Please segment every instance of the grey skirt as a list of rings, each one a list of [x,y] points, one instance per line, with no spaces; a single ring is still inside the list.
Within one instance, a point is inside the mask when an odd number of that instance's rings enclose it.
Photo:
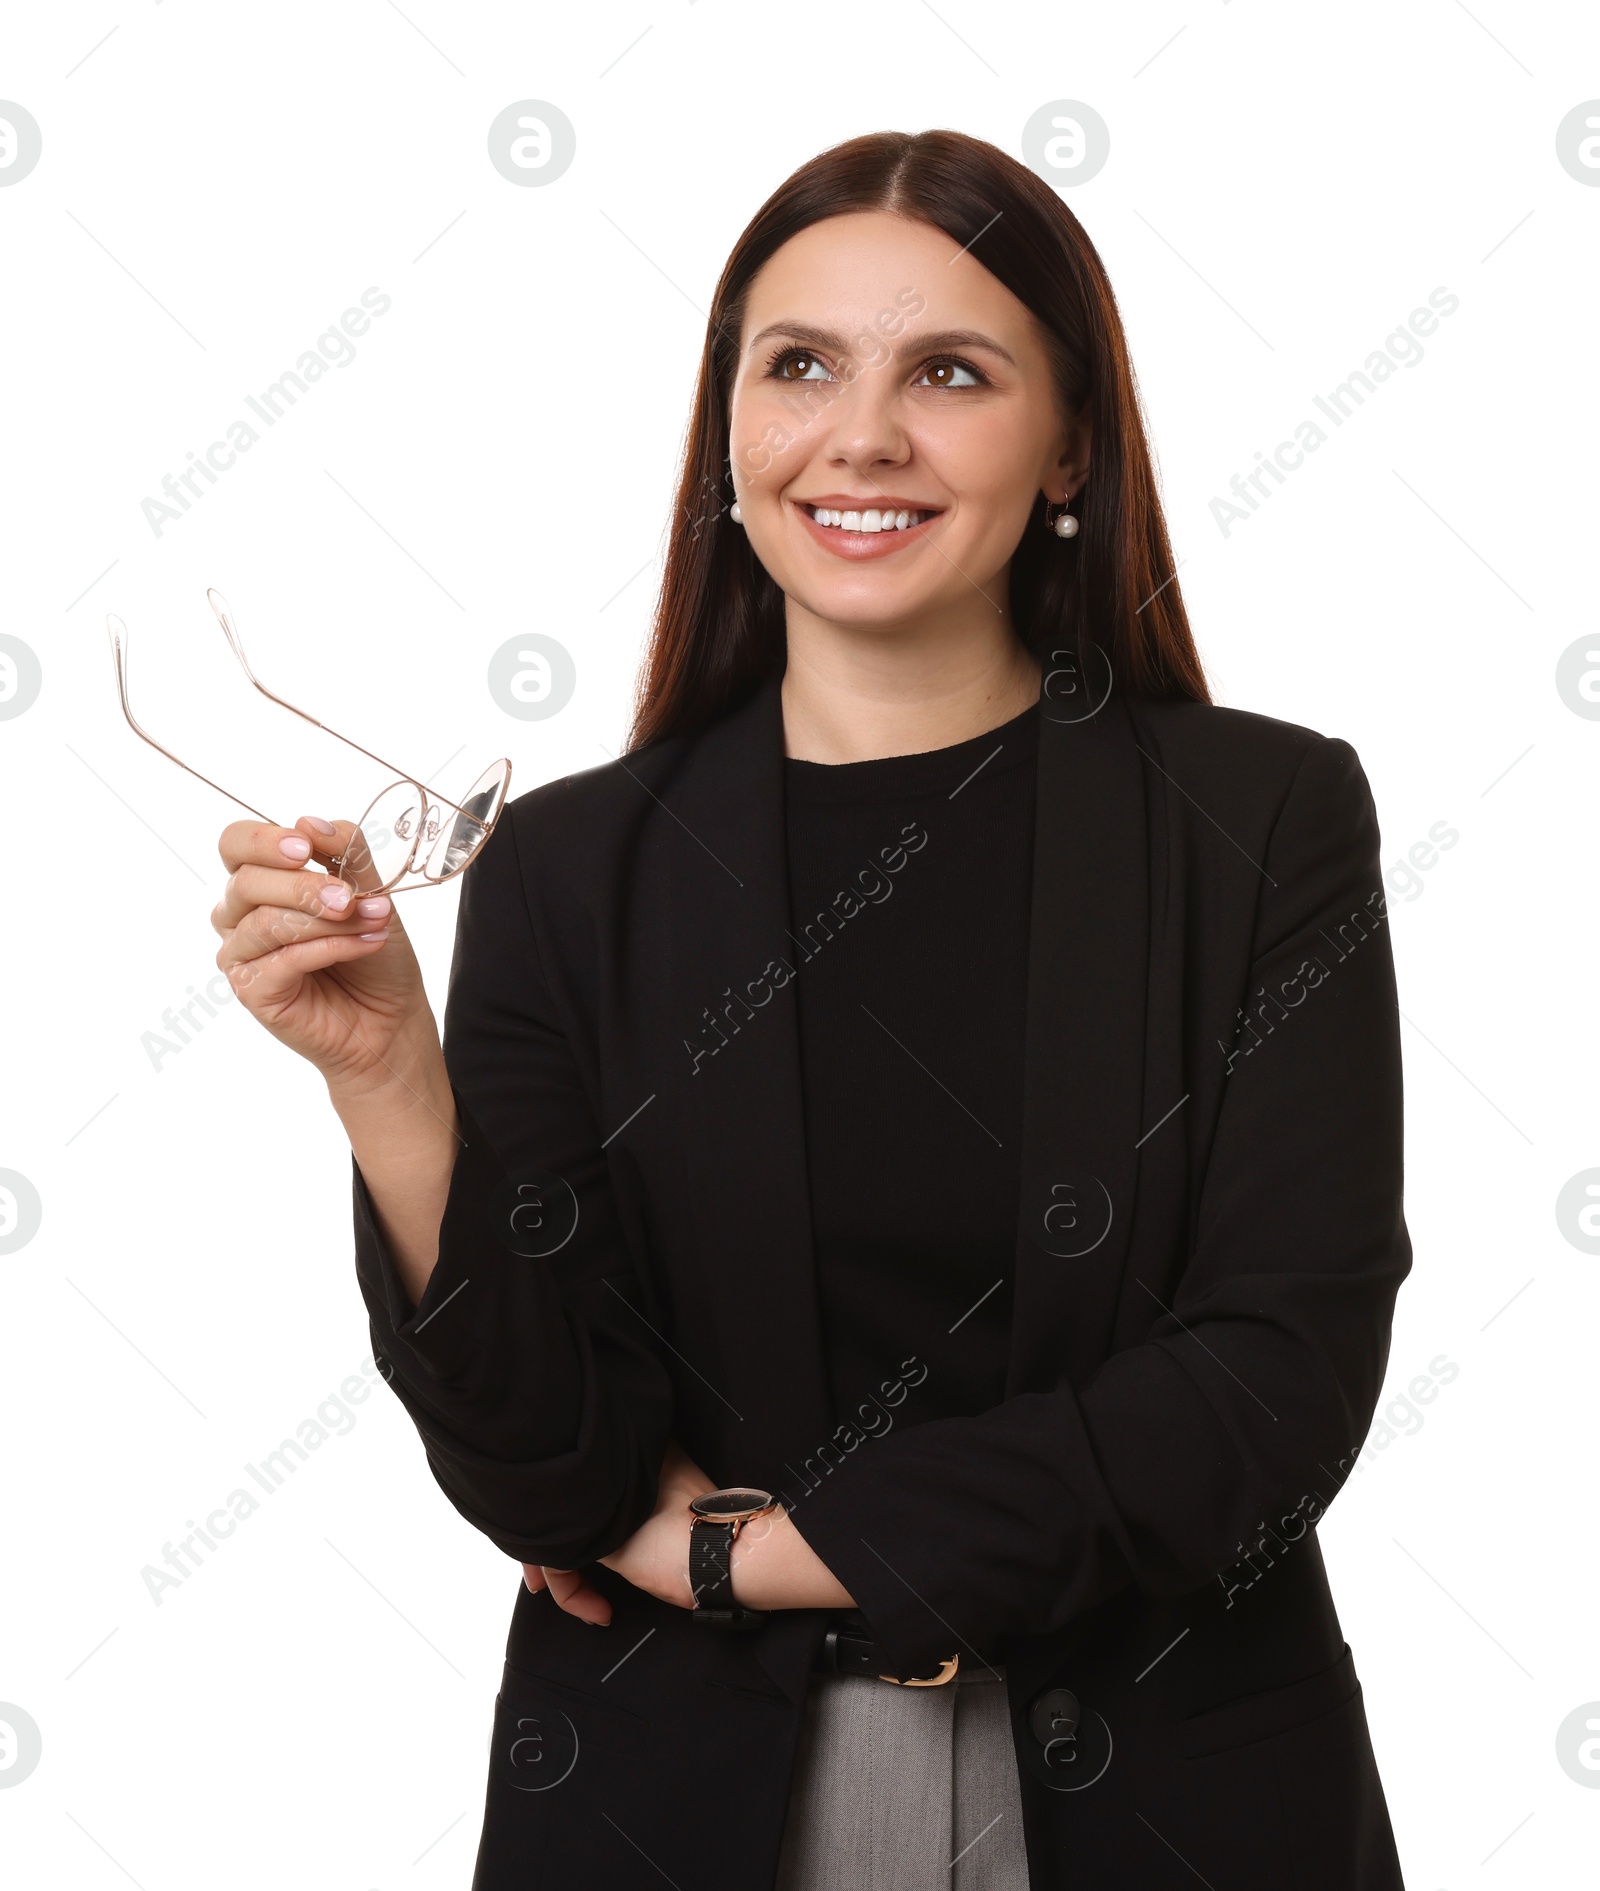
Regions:
[[[776,1884],[783,1891],[1029,1891],[1019,1786],[1003,1671],[974,1663],[942,1687],[901,1687],[863,1676],[817,1675],[812,1680],[804,1711]]]

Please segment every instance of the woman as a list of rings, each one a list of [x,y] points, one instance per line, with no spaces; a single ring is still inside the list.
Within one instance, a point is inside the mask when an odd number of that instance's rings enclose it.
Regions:
[[[1033,175],[989,145],[943,132],[859,138],[801,167],[740,237],[715,296],[665,578],[629,755],[515,800],[464,880],[442,1051],[409,945],[384,897],[344,906],[323,872],[347,825],[230,826],[219,960],[263,1024],[322,1070],[353,1149],[358,1266],[377,1356],[455,1507],[525,1568],[510,1630],[475,1886],[1002,1887],[1059,1885],[1393,1887],[1401,1880],[1356,1681],[1312,1528],[1368,1430],[1409,1247],[1401,1212],[1400,1054],[1372,801],[1353,750],[1301,727],[1211,706],[1182,608],[1112,291],[1081,226]]]

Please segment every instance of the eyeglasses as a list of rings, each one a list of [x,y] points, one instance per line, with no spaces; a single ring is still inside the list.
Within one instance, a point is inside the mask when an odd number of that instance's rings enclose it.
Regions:
[[[505,757],[491,764],[457,805],[268,688],[252,671],[227,603],[214,588],[206,595],[237,659],[254,687],[263,695],[399,777],[375,797],[362,816],[341,854],[328,857],[339,878],[358,893],[401,892],[443,883],[465,870],[487,841],[506,802],[511,776],[511,763]],[[131,713],[126,676],[128,630],[121,619],[111,614],[107,619],[122,710],[133,732],[172,762],[262,820],[283,825],[184,762],[144,730]],[[399,885],[410,873],[421,877],[408,886]]]

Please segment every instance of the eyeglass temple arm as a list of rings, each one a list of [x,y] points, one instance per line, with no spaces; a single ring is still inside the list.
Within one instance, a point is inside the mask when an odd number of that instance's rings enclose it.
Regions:
[[[206,594],[234,653],[252,684],[271,701],[299,716],[321,731],[329,734],[408,782],[416,780],[409,772],[392,764],[274,692],[256,676],[247,658],[226,602],[214,588]],[[478,822],[478,817],[428,786],[426,793],[459,814],[466,814],[468,818]]]
[[[120,618],[109,614],[107,621],[117,679],[120,704],[127,721],[137,735],[169,760],[269,825],[280,826],[272,818],[185,763],[146,732],[139,724],[131,711],[125,673],[125,651],[126,627]]]

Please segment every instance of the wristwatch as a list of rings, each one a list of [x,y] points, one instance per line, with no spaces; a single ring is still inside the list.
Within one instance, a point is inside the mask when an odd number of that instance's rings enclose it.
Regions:
[[[759,1627],[766,1618],[766,1612],[741,1608],[733,1599],[731,1575],[732,1543],[747,1522],[778,1510],[778,1502],[770,1493],[744,1486],[709,1492],[689,1501],[691,1516],[688,1574],[694,1600],[693,1621],[721,1629],[744,1630]]]

